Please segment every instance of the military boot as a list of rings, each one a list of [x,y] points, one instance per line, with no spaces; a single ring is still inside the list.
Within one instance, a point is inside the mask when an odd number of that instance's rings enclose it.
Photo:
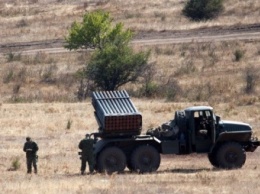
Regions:
[[[32,169],[28,168],[27,171],[28,174],[31,174],[32,173]]]

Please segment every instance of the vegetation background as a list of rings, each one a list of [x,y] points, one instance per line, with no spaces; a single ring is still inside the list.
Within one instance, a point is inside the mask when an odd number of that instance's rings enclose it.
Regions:
[[[260,177],[259,150],[254,153],[248,153],[246,164],[242,169],[229,171],[214,169],[210,164],[205,155],[173,156],[163,156],[162,163],[157,173],[140,175],[127,172],[110,176],[103,174],[96,174],[92,176],[79,176],[80,161],[77,154],[77,145],[87,132],[93,132],[97,130],[97,126],[93,113],[93,109],[89,99],[81,103],[77,102],[77,90],[79,83],[76,72],[83,67],[90,56],[89,52],[49,53],[39,52],[33,55],[28,55],[11,50],[4,55],[0,57],[0,136],[1,140],[0,151],[0,163],[1,175],[0,180],[1,192],[6,193],[70,193],[135,193],[260,193],[258,181]],[[222,118],[250,123],[253,127],[256,136],[260,136],[260,103],[259,74],[260,46],[258,40],[233,40],[202,43],[195,42],[170,45],[146,46],[134,45],[135,51],[151,49],[152,55],[149,62],[154,63],[153,82],[146,82],[148,75],[136,85],[128,85],[124,87],[133,97],[134,103],[142,114],[144,120],[143,132],[168,120],[172,119],[175,110],[182,109],[192,105],[211,105]],[[85,12],[99,9],[103,9],[110,12],[117,22],[123,22],[127,28],[134,30],[137,36],[150,32],[170,31],[174,32],[191,31],[195,29],[234,26],[249,24],[259,24],[260,17],[260,2],[256,0],[224,0],[224,10],[217,19],[201,22],[192,22],[181,14],[185,0],[138,1],[104,0],[97,1],[77,0],[1,0],[0,5],[0,23],[1,27],[0,36],[1,44],[42,40],[63,39],[73,21],[80,20]],[[38,176],[26,174],[25,158],[22,147],[28,134],[39,144],[39,172]],[[146,83],[151,93],[142,92]],[[162,88],[166,93],[162,96],[158,88]],[[143,98],[146,94],[150,98]]]

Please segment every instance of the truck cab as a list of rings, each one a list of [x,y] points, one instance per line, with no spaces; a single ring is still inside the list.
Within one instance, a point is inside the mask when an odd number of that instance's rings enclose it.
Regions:
[[[213,112],[213,108],[212,107],[204,106],[195,106],[197,107],[192,107],[185,109],[186,116],[187,118],[187,124],[188,136],[189,134],[191,140],[190,143],[190,147],[192,152],[202,153],[209,152],[210,152],[211,147],[215,144],[217,124],[216,117]]]

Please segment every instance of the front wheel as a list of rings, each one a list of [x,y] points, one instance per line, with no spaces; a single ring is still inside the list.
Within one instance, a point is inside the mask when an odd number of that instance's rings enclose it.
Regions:
[[[235,142],[231,142],[229,143],[224,144],[218,149],[217,154],[217,163],[218,163],[220,168],[228,169],[241,168],[244,164],[246,160],[246,156],[245,151],[241,145]]]
[[[131,158],[131,162],[133,170],[139,172],[143,173],[156,171],[159,168],[160,164],[160,155],[158,151],[152,146],[147,145],[143,145],[138,147],[136,148],[138,149],[134,150],[134,151]]]
[[[208,158],[210,162],[214,167],[219,168],[219,165],[216,159],[216,153],[214,152],[210,153],[208,153]]]
[[[98,158],[97,161],[98,171],[101,172],[113,173],[114,172],[123,172],[126,166],[126,157],[124,153],[120,148],[116,147],[109,147],[107,148],[106,148],[100,153]]]
[[[219,147],[220,146],[215,146],[210,154],[209,152],[208,154],[208,158],[210,162],[214,167],[219,168],[219,164],[217,160],[217,154]]]

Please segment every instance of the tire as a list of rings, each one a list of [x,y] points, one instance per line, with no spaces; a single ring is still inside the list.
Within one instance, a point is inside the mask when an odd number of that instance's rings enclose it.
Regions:
[[[95,163],[94,170],[98,172],[100,172],[100,171],[98,167],[97,163]]]
[[[178,127],[180,132],[185,132],[187,130],[186,121],[185,111],[176,111],[175,114],[175,122]]]
[[[129,170],[130,171],[134,171],[133,164],[132,166],[131,155],[133,154],[130,153],[125,154],[128,156],[127,159],[127,164],[126,165]]]
[[[99,172],[108,172],[106,173],[120,172],[124,171],[124,170],[126,166],[126,157],[124,153],[120,148],[116,147],[107,147],[109,148],[105,148],[99,155],[97,163],[97,168]]]
[[[230,142],[225,144],[224,144],[218,149],[217,154],[217,158],[216,158],[220,168],[229,169],[241,168],[244,164],[246,160],[246,156],[245,151],[240,144],[234,142]]]
[[[213,166],[217,168],[219,168],[219,165],[216,159],[216,153],[208,153],[208,158],[209,160],[212,165]]]
[[[135,149],[131,157],[131,163],[134,171],[142,173],[151,172],[155,171],[159,168],[161,159],[160,156],[159,152],[152,146],[147,145],[144,145],[137,147],[136,151]]]
[[[133,164],[132,166],[131,161],[127,161],[127,167],[130,171],[134,171]]]
[[[208,158],[210,162],[214,167],[219,168],[219,164],[217,160],[217,154],[218,146],[216,146],[212,151],[211,153],[208,153]]]

